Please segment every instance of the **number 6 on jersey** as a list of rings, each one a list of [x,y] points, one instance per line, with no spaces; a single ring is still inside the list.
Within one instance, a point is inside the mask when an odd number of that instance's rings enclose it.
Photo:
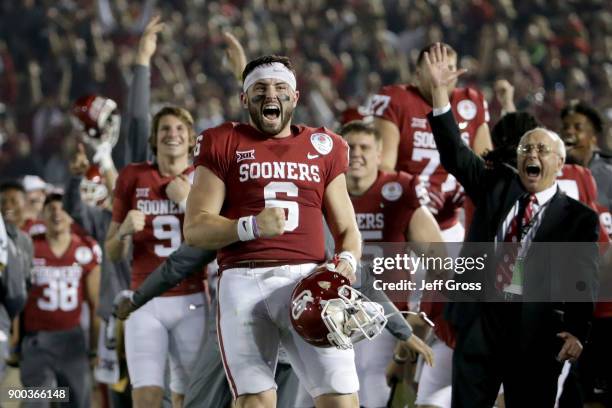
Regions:
[[[277,193],[283,193],[290,197],[298,197],[298,188],[293,182],[271,182],[264,187],[264,194],[265,206],[266,208],[271,207],[283,208],[287,210],[284,231],[293,231],[299,226],[299,207],[297,202],[277,199]]]

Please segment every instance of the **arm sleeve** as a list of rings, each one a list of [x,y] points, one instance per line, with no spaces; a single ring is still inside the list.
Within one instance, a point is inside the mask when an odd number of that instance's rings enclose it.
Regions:
[[[26,283],[30,272],[33,252],[31,240],[28,236],[20,231],[14,231],[16,235],[14,238],[9,238],[7,243],[8,251],[8,265],[2,277],[3,283],[3,303],[11,319],[18,315],[24,307],[27,300],[27,288]]]
[[[122,223],[130,209],[130,204],[127,200],[131,195],[131,182],[126,171],[128,169],[124,169],[119,175],[116,182],[113,201],[112,221],[119,223]]]
[[[127,136],[131,155],[130,162],[139,162],[151,159],[151,154],[148,143],[148,139],[150,134],[150,72],[149,67],[139,65],[134,66],[134,75],[132,85],[129,92],[128,99],[128,117]]]
[[[179,248],[170,255],[161,265],[156,268],[134,292],[133,301],[138,308],[143,305],[151,299],[160,295],[194,273],[201,272],[203,267],[214,260],[216,257],[216,251],[203,250],[183,244]]]
[[[225,180],[230,164],[229,158],[233,157],[234,153],[230,149],[228,141],[229,135],[222,134],[218,135],[210,131],[203,131],[198,138],[198,143],[194,151],[194,166],[202,166],[206,167],[214,173],[220,180]]]
[[[97,241],[102,242],[105,238],[107,228],[100,228],[103,224],[103,209],[85,204],[82,200],[80,192],[80,185],[82,180],[82,176],[72,176],[69,181],[63,200],[65,209],[77,224],[85,230],[87,234],[95,238]]]
[[[386,328],[395,338],[402,340],[406,340],[411,336],[413,332],[412,328],[404,317],[399,311],[394,304],[383,291],[375,290],[373,284],[373,275],[364,271],[361,267],[361,286],[357,289],[372,301],[376,302],[382,305],[385,315],[388,316],[388,322]]]
[[[119,140],[113,151],[113,159],[118,170],[119,170],[131,163],[145,161],[152,158],[152,153],[148,146],[148,138],[150,131],[150,72],[148,67],[139,65],[135,65],[131,84],[129,88],[127,99],[127,107],[123,115]]]
[[[8,260],[9,264],[3,274],[2,280],[3,288],[3,297],[2,302],[11,319],[18,315],[24,307],[28,297],[26,286],[26,279],[31,263],[31,258],[27,249],[19,247],[18,243],[9,238],[8,243]]]
[[[477,206],[479,204],[480,192],[485,169],[483,160],[472,151],[461,139],[459,129],[451,111],[435,117],[432,113],[428,114],[428,118],[440,156],[441,163],[446,170],[458,179],[465,189],[467,194],[474,202]]]
[[[348,172],[349,160],[349,148],[347,143],[340,136],[334,135],[333,139],[335,145],[331,154],[329,155],[327,169],[327,174],[325,182],[325,187],[339,175]]]
[[[572,255],[566,258],[568,267],[560,268],[566,274],[561,277],[562,291],[562,296],[568,300],[564,305],[564,324],[565,330],[574,335],[584,343],[587,339],[598,290],[599,257],[596,242],[598,238],[598,226],[599,220],[596,212],[590,211],[583,216],[583,220],[575,224],[581,226],[576,241],[566,251]]]

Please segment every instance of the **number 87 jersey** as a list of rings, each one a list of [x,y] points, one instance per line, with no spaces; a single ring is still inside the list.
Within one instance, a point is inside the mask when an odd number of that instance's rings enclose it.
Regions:
[[[145,225],[143,230],[133,235],[133,247],[131,281],[131,288],[135,289],[145,280],[147,276],[181,245],[183,238],[182,230],[184,217],[184,207],[170,200],[166,193],[166,187],[174,178],[161,175],[156,164],[149,162],[144,162],[127,165],[120,173],[117,180],[114,195],[112,220],[120,224],[124,221],[129,211],[135,209],[145,214]],[[170,290],[165,292],[163,296],[172,296],[196,293],[203,290],[203,272],[192,275]],[[194,168],[190,165],[183,173],[192,180]]]
[[[195,152],[195,166],[204,166],[216,175],[226,186],[225,200],[220,215],[230,219],[259,214],[266,207],[279,207],[285,210],[286,217],[285,230],[281,236],[234,243],[220,250],[218,256],[219,265],[224,265],[247,260],[271,260],[317,262],[324,260],[323,201],[325,190],[329,183],[348,170],[348,145],[341,137],[324,128],[311,128],[303,126],[291,126],[291,135],[285,138],[275,139],[246,124],[227,123],[216,128],[207,130],[198,136]]]
[[[455,200],[459,187],[456,179],[445,170],[440,163],[440,158],[427,117],[433,108],[421,95],[416,87],[411,85],[392,85],[383,87],[377,95],[373,95],[369,102],[369,110],[373,116],[389,121],[396,125],[400,135],[395,171],[403,171],[418,177],[420,182],[440,200],[440,204],[431,208],[442,230],[452,227],[458,221],[457,210],[461,205]],[[450,96],[451,109],[460,129],[462,139],[468,146],[473,147],[478,128],[489,120],[486,102],[480,92],[471,88],[455,88]]]

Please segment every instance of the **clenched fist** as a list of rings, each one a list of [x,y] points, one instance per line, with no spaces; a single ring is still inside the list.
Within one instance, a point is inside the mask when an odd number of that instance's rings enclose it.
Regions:
[[[166,193],[169,199],[178,204],[186,200],[188,195],[190,191],[191,185],[186,175],[181,174],[176,177],[167,185],[166,189]]]
[[[129,290],[123,290],[116,295],[113,304],[113,315],[121,320],[126,320],[133,311],[136,310],[136,307],[132,301],[133,292]]]
[[[145,225],[145,214],[138,210],[130,210],[127,215],[125,219],[121,225],[119,229],[119,236],[120,238],[127,235],[131,235],[135,233],[143,230]]]
[[[285,213],[284,208],[270,207],[268,208],[264,208],[256,217],[256,221],[259,234],[260,237],[275,237],[283,234],[285,226]]]

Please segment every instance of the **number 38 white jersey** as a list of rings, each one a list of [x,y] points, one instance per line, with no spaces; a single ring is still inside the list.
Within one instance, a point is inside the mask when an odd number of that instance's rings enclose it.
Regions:
[[[101,252],[99,245],[93,239],[72,234],[70,245],[66,251],[59,257],[53,254],[44,234],[33,236],[33,247],[34,251],[31,278],[31,286],[24,312],[24,328],[26,332],[67,330],[80,325],[81,309],[84,296],[85,281],[88,274],[100,264]]]
[[[324,128],[311,128],[303,126],[291,126],[291,136],[276,140],[246,124],[227,123],[199,134],[194,154],[196,166],[205,166],[225,183],[226,193],[221,215],[231,219],[257,214],[267,207],[284,208],[286,216],[285,231],[282,236],[235,243],[221,249],[217,260],[221,266],[245,260],[278,260],[316,262],[324,261],[323,198],[327,185],[348,170],[348,145],[341,137]]]
[[[131,289],[137,288],[155,268],[159,266],[166,258],[180,246],[183,240],[182,229],[185,209],[169,199],[166,193],[166,187],[172,181],[174,177],[165,177],[160,174],[156,164],[148,162],[127,165],[121,172],[117,180],[114,195],[112,220],[118,223],[122,223],[130,210],[135,209],[145,213],[145,229],[133,235],[133,253],[131,283]],[[195,293],[203,290],[203,273],[193,274],[178,285],[165,293],[163,296],[174,296]],[[194,169],[191,165],[182,173],[192,178]]]

